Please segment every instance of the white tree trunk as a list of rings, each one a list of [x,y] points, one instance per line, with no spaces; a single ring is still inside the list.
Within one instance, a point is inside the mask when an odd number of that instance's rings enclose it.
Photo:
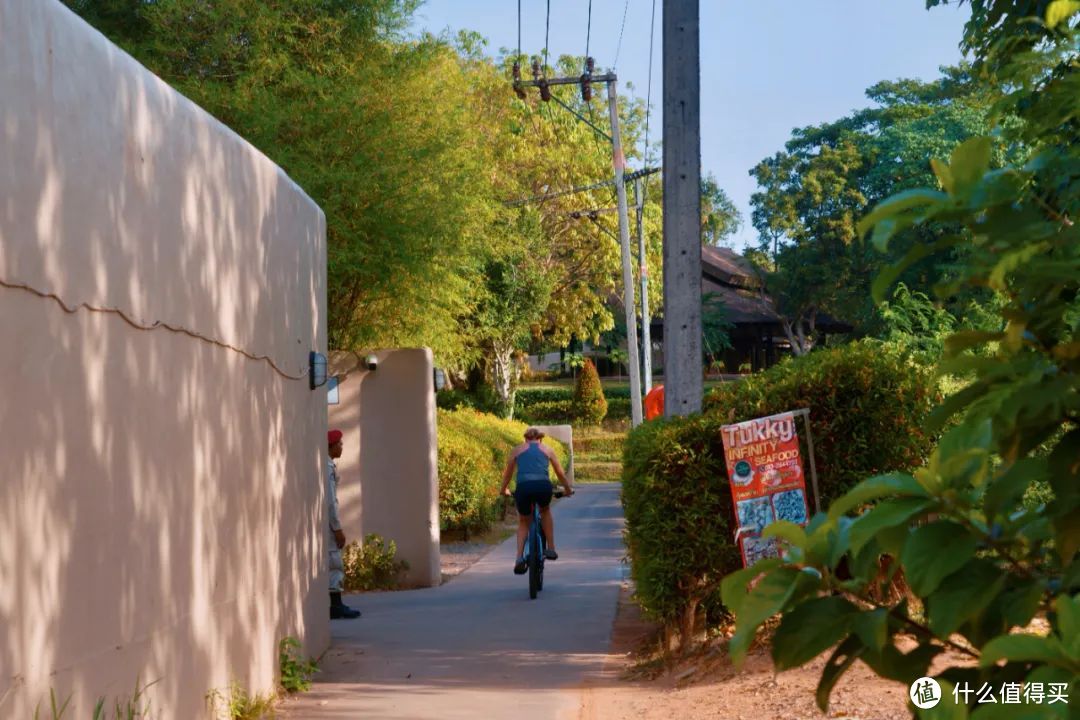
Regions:
[[[513,413],[513,398],[516,381],[517,366],[513,358],[514,346],[509,343],[502,343],[497,341],[492,344],[491,365],[492,385],[497,395],[504,406],[507,416],[511,417]]]

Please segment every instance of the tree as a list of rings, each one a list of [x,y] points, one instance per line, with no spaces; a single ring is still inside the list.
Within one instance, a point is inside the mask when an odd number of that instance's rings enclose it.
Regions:
[[[741,215],[734,203],[726,193],[717,183],[713,175],[706,175],[701,181],[702,229],[702,243],[711,246],[727,246],[729,237],[738,231],[742,223]]]
[[[897,240],[891,256],[881,256],[857,239],[856,221],[869,207],[895,192],[933,181],[926,157],[946,155],[964,139],[988,131],[989,98],[972,79],[970,67],[944,68],[942,78],[930,84],[912,80],[881,82],[866,91],[875,106],[830,123],[795,130],[784,151],[760,163],[751,171],[762,189],[752,196],[752,222],[759,234],[760,250],[771,255],[773,270],[767,281],[796,354],[811,349],[818,316],[823,312],[852,321],[865,332],[873,327],[876,312],[868,300],[869,278],[887,262],[902,255],[910,246],[952,231],[951,227],[929,225],[910,230]],[[948,275],[953,256],[909,267],[904,281],[917,290],[925,293]],[[1005,150],[995,153],[995,163],[1005,162]]]
[[[916,712],[919,717],[1004,718],[1000,705],[983,705],[961,691],[959,704],[951,699],[953,688],[1034,684],[1074,697],[1080,686],[1080,401],[1080,236],[1075,220],[1080,209],[1080,51],[1076,3],[974,0],[964,42],[976,55],[976,72],[995,99],[995,118],[1018,117],[1020,125],[1002,128],[1001,138],[1026,147],[1023,161],[994,169],[994,137],[969,138],[932,165],[939,187],[905,190],[878,204],[858,225],[882,251],[906,229],[955,224],[960,231],[912,247],[874,280],[873,293],[879,302],[900,275],[917,261],[962,247],[953,279],[938,289],[944,296],[967,287],[992,287],[1002,299],[995,331],[963,331],[949,335],[939,371],[963,375],[968,384],[937,407],[929,430],[944,433],[928,464],[912,473],[894,473],[865,480],[804,527],[776,522],[765,534],[783,538],[790,546],[784,557],[764,561],[724,579],[724,602],[736,613],[738,626],[729,648],[741,660],[760,623],[777,612],[783,616],[772,642],[777,669],[799,666],[835,646],[818,686],[817,702],[824,711],[835,683],[857,658],[880,675],[908,686],[930,672],[931,662],[948,648],[968,659],[938,663],[943,709]],[[901,571],[925,612],[916,615],[908,600],[882,600],[881,555],[892,557],[890,576]],[[1032,717],[1071,718],[1068,705],[1041,707]],[[1047,632],[1021,632],[1037,615],[1046,618]],[[894,639],[908,633],[916,646],[901,653]]]

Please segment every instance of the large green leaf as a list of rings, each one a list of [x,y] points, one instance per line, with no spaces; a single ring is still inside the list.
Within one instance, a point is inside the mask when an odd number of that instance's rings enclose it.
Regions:
[[[855,636],[849,636],[831,655],[823,670],[815,693],[817,705],[823,713],[828,711],[829,698],[836,683],[865,650],[860,640]]]
[[[729,652],[733,662],[738,666],[744,661],[746,653],[754,639],[758,627],[769,618],[780,612],[793,597],[800,597],[820,584],[820,578],[816,578],[809,574],[790,567],[780,567],[768,572],[742,601],[736,616],[736,631],[729,642]]]
[[[1034,483],[1045,480],[1048,475],[1047,458],[1024,458],[1015,463],[988,484],[984,498],[984,512],[987,520],[991,521],[1000,515],[1007,516],[1013,512],[1015,505],[1022,497],[1027,488]]]
[[[873,477],[859,484],[843,496],[832,503],[829,509],[829,517],[836,518],[868,502],[884,497],[914,497],[927,498],[928,494],[923,486],[910,474],[898,472],[894,472]]]
[[[885,678],[908,685],[919,678],[925,676],[934,658],[942,652],[940,647],[928,644],[919,645],[905,654],[891,644],[886,644],[879,652],[867,648],[859,658],[876,673]]]
[[[926,597],[936,589],[944,578],[963,567],[973,557],[976,547],[976,539],[963,527],[950,521],[940,521],[918,528],[907,537],[901,558],[910,587],[919,596]]]
[[[1067,662],[1067,656],[1059,641],[1053,637],[1046,637],[1028,634],[1014,634],[997,637],[982,647],[979,663],[980,667],[989,667],[1001,660],[1055,664]]]
[[[952,153],[949,166],[955,193],[965,193],[972,189],[989,169],[991,156],[992,142],[989,137],[979,136],[969,139],[957,146]]]
[[[1057,615],[1060,634],[1066,644],[1066,648],[1071,655],[1080,659],[1080,597],[1072,598],[1064,594],[1058,596],[1054,603],[1054,607]]]
[[[860,613],[851,622],[852,630],[869,650],[880,653],[885,647],[889,637],[889,617],[887,608],[878,608],[873,610]]]
[[[939,637],[947,637],[959,628],[964,622],[978,614],[992,602],[1005,584],[1006,577],[991,561],[976,559],[946,578],[938,589],[927,598],[929,627]]]
[[[907,523],[913,518],[934,507],[935,501],[923,498],[902,498],[882,502],[854,520],[849,531],[849,548],[852,553],[858,553],[864,545],[880,531],[884,529]]]
[[[783,562],[778,558],[767,558],[756,563],[749,568],[745,568],[729,574],[721,582],[721,598],[724,605],[735,614],[738,615],[744,602],[748,596],[748,585],[761,574],[781,566]]]
[[[836,595],[812,599],[801,603],[789,612],[785,613],[772,641],[772,657],[778,670],[785,670],[802,665],[838,643],[848,634],[853,618],[859,614],[859,609],[846,600]]]
[[[875,206],[872,211],[862,218],[857,225],[857,231],[860,236],[864,236],[869,230],[883,220],[904,212],[936,203],[948,201],[948,195],[939,191],[924,189],[913,189],[900,192],[892,196]]]

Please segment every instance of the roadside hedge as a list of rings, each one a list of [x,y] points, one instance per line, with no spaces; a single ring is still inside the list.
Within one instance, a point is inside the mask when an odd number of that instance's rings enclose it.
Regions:
[[[438,409],[437,414],[439,502],[440,529],[481,532],[490,527],[501,511],[502,503],[498,495],[502,473],[509,451],[522,442],[526,424],[467,408],[453,410]],[[566,448],[558,442],[546,437],[545,443],[553,447],[565,468],[568,455]]]
[[[897,345],[869,339],[834,348],[818,350],[799,358],[791,358],[760,374],[714,388],[705,399],[705,412],[719,415],[726,424],[809,407],[822,505],[826,506],[867,477],[898,469],[916,467],[926,462],[934,442],[924,429],[926,416],[940,397],[931,367],[917,363],[909,352]],[[797,424],[805,455],[804,425],[800,420]]]
[[[934,440],[920,429],[937,394],[929,369],[915,365],[903,352],[878,342],[865,341],[790,359],[762,373],[718,387],[708,395],[703,415],[647,422],[630,433],[624,451],[623,500],[628,548],[638,601],[647,614],[688,639],[693,635],[700,608],[707,608],[707,623],[720,619],[719,584],[724,576],[742,566],[734,537],[734,521],[720,432],[723,425],[805,407],[810,409],[822,503],[826,504],[866,477],[882,472],[917,467],[928,455]]]

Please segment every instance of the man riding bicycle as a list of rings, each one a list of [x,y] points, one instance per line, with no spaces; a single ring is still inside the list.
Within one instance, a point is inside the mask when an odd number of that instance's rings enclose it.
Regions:
[[[544,433],[535,427],[529,427],[524,434],[525,442],[512,450],[503,474],[503,484],[500,492],[505,495],[511,495],[508,487],[516,465],[517,471],[516,489],[514,496],[519,518],[517,534],[517,551],[514,574],[526,573],[529,565],[523,556],[534,504],[540,505],[541,525],[546,539],[545,558],[549,560],[557,560],[558,556],[555,547],[553,520],[550,509],[553,490],[549,474],[550,465],[569,496],[574,492],[553,450],[543,444]]]

